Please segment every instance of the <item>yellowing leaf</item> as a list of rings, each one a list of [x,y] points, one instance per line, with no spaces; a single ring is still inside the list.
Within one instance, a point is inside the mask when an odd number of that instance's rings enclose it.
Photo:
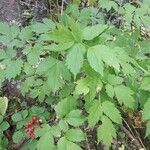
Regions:
[[[0,115],[5,115],[8,105],[8,101],[7,97],[0,97]]]

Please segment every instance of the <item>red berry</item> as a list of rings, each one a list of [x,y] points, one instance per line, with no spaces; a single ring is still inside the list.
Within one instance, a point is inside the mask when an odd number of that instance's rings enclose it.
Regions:
[[[29,132],[29,136],[32,136],[33,134],[33,132]]]
[[[30,130],[34,130],[35,128],[35,126],[33,124],[30,128],[32,129]]]
[[[28,126],[32,126],[33,124],[32,120],[31,122],[30,120],[29,123],[28,121],[26,125]]]
[[[37,117],[32,117],[32,121],[35,123],[39,123],[40,121],[41,120]]]
[[[33,132],[29,133],[29,135],[30,139],[34,139],[35,138],[35,134]]]
[[[35,121],[35,123],[39,123],[40,121],[40,119],[38,117]]]
[[[30,131],[28,127],[27,129],[26,127],[25,132],[29,132]]]
[[[38,117],[32,117],[32,121],[35,122],[36,122],[37,118]]]

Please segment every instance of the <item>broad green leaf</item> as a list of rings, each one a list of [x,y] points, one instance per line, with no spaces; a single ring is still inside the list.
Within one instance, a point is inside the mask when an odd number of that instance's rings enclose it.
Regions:
[[[134,103],[135,101],[132,95],[135,93],[130,89],[130,88],[123,85],[119,85],[119,86],[114,87],[115,94],[120,104],[124,103],[123,104],[127,107],[132,108],[134,108]]]
[[[60,120],[58,126],[59,124],[60,129],[64,132],[66,132],[69,128],[68,123],[67,125],[66,119],[64,120]]]
[[[5,115],[8,105],[8,101],[7,97],[0,97],[0,115]]]
[[[10,28],[8,24],[6,22],[2,23],[4,22],[0,22],[0,33],[3,34],[8,34],[10,32]]]
[[[55,23],[50,19],[46,18],[45,18],[42,20],[45,25],[48,25],[46,26],[50,29],[48,30],[54,30],[56,27]]]
[[[69,97],[66,99],[62,100],[56,105],[55,110],[58,117],[62,118],[66,115],[71,111],[75,109],[76,107],[76,101],[73,97]]]
[[[4,50],[0,50],[0,60],[7,58],[7,54],[6,53]],[[0,68],[1,68],[1,67],[0,66]]]
[[[65,136],[69,141],[76,142],[80,142],[85,140],[85,135],[81,129],[72,129],[68,130],[65,134]]]
[[[149,120],[146,125],[146,135],[144,136],[148,137],[150,134],[150,120]]]
[[[142,119],[145,121],[150,120],[150,97],[144,105],[144,107],[142,115]]]
[[[70,4],[72,5],[68,5],[67,9],[66,7],[66,13],[68,14],[72,14],[70,15],[74,18],[78,18],[80,13],[79,10],[79,9],[78,5],[74,4]],[[80,3],[80,0],[74,0],[77,1]]]
[[[0,116],[0,124],[1,124],[3,120],[3,116],[1,114]]]
[[[85,120],[82,115],[80,110],[72,110],[65,118],[65,119],[68,123],[69,124],[73,126],[77,127],[83,124],[84,120]]]
[[[28,115],[29,114],[28,110],[24,110],[22,111],[21,112],[22,118],[25,119]]]
[[[32,39],[34,34],[32,32],[32,27],[31,26],[27,26],[23,28],[22,28],[20,33],[19,36],[22,40],[23,41],[29,40]]]
[[[72,91],[73,85],[71,84],[69,85],[65,85],[61,90],[59,94],[60,98],[65,98],[69,96]]]
[[[50,129],[50,133],[55,137],[60,137],[61,136],[61,132],[62,130],[59,125],[53,125]]]
[[[54,142],[53,137],[50,132],[48,132],[44,134],[39,140],[37,144],[37,150],[54,150]]]
[[[49,132],[51,128],[48,124],[44,124],[44,126],[42,123],[43,128],[37,127],[35,131],[35,133],[37,137],[41,137],[45,135],[45,133]]]
[[[112,99],[114,96],[114,89],[112,85],[108,84],[105,86],[107,95],[111,97]]]
[[[108,27],[107,25],[96,25],[92,26],[89,26],[83,29],[83,39],[86,40],[91,40],[98,36],[105,31]]]
[[[28,63],[24,63],[23,70],[28,76],[33,75],[35,71],[35,70],[32,65]]]
[[[75,88],[75,94],[82,94],[86,95],[89,91],[89,84],[90,80],[88,78],[84,78],[79,80],[75,83],[77,84]]]
[[[12,38],[15,38],[19,33],[20,32],[19,26],[13,25],[10,27],[10,33],[9,34],[11,35]],[[11,34],[10,34],[11,33]]]
[[[102,141],[107,147],[110,147],[112,142],[113,142],[113,138],[116,138],[116,129],[115,129],[113,124],[112,124],[111,120],[104,116],[102,118],[102,125],[100,126],[99,127],[97,131],[98,142]]]
[[[37,74],[43,75],[47,77],[47,82],[49,87],[52,91],[56,91],[61,85],[62,87],[63,81],[64,83],[63,78],[66,80],[69,80],[70,79],[70,75],[68,70],[66,68],[63,62],[57,60],[51,57],[47,57],[49,58],[45,58],[39,65],[36,71]]]
[[[33,76],[28,78],[27,78],[21,86],[21,91],[23,94],[27,93],[30,89],[31,86],[33,86],[34,80],[35,80]]]
[[[101,59],[101,56],[98,54],[96,49],[94,48],[96,47],[93,47],[89,49],[87,54],[87,58],[90,65],[94,70],[102,75],[103,75],[104,65]]]
[[[49,40],[52,40],[58,43],[73,42],[74,40],[74,38],[71,32],[68,28],[61,24],[57,24],[57,29],[53,30],[55,31],[50,32],[48,36],[49,36]]]
[[[120,62],[116,56],[115,52],[109,47],[104,45],[97,45],[96,47],[95,45],[95,49],[94,47],[95,51],[99,54],[97,55],[100,55],[102,60],[103,60],[103,63],[104,61],[107,65],[112,66],[117,70],[119,71],[120,65],[119,64]]]
[[[72,18],[68,16],[67,17],[67,21],[68,25],[72,32],[72,34],[76,42],[81,42],[82,40],[82,32],[80,26],[81,25]]]
[[[75,4],[79,5],[80,4],[80,0],[73,0],[73,4]]]
[[[5,72],[0,69],[0,89],[2,86],[2,84],[5,80]]]
[[[141,87],[140,88],[146,91],[150,91],[150,77],[146,77],[142,80]]]
[[[55,89],[52,89],[52,86],[51,88],[48,82],[44,82],[42,86],[40,86],[37,94],[38,94],[38,98],[39,102],[43,102],[45,98],[45,96],[49,96],[51,91]]]
[[[13,78],[14,78],[21,73],[21,68],[23,67],[23,63],[22,60],[18,60],[20,59],[16,60],[9,61],[11,60],[9,60],[6,65],[7,66],[5,72],[6,78],[9,80]]]
[[[113,74],[110,74],[106,75],[106,80],[107,80],[109,84],[114,85],[122,84],[122,83],[124,80],[122,77],[116,76]]]
[[[27,59],[29,63],[29,64],[33,65],[37,65],[38,61],[39,63],[41,52],[42,54],[43,48],[41,44],[35,44],[34,47],[31,47],[25,51],[23,52],[27,53]]]
[[[103,84],[98,73],[92,69],[90,65],[87,63],[85,65],[84,63],[84,68],[83,68],[87,77],[86,78],[88,82],[88,85],[90,89],[90,93],[92,88],[93,89],[96,90],[97,88],[101,89],[103,86]]]
[[[78,145],[74,143],[69,141],[64,137],[63,137],[61,138],[60,138],[57,144],[58,150],[82,150]]]
[[[91,107],[90,108],[88,112],[89,114],[88,119],[88,123],[89,127],[93,127],[96,123],[98,123],[99,120],[102,116],[102,107],[100,102],[96,100],[94,100]]]
[[[14,143],[19,143],[20,141],[20,140],[24,139],[24,135],[22,131],[17,131],[13,134],[13,138],[12,136],[13,140]]]
[[[108,117],[114,122],[120,124],[121,124],[122,119],[119,111],[112,102],[108,101],[106,101],[102,103],[102,109],[104,114]]]
[[[134,76],[136,73],[135,69],[128,63],[124,63],[122,62],[121,64],[123,73],[126,75],[129,75]]]
[[[49,58],[46,58],[42,61],[40,63],[37,68],[36,73],[39,74],[44,74],[48,72],[51,68],[52,67],[59,62],[55,59],[51,57],[47,57]]]
[[[48,77],[48,84],[53,91],[55,91],[64,84],[64,80],[68,80],[66,81],[70,80],[70,74],[66,67],[64,63],[60,61],[56,61],[56,63],[52,65],[50,69],[48,73],[47,71]]]
[[[21,130],[24,126],[26,123],[26,121],[24,120],[22,120],[16,123],[16,130]]]
[[[92,4],[92,5],[98,1],[94,0],[89,0],[90,4]]]
[[[124,35],[122,40],[121,38],[120,40],[120,36],[119,37],[118,40],[122,42],[121,43],[117,43],[117,46],[120,45],[120,47],[115,47],[114,50],[118,58],[118,59],[122,61],[121,64],[122,67],[124,64],[125,63],[129,63],[129,62],[134,64],[135,63],[134,59],[132,59],[129,55],[126,50],[126,48],[123,48],[127,45],[128,45],[128,41],[126,42],[125,42],[126,38]],[[120,34],[122,33],[118,34],[120,35]],[[125,46],[123,45],[125,44]]]
[[[4,43],[2,44],[9,46],[7,47],[12,47],[16,45],[14,44],[13,46],[13,43],[15,43],[15,41],[21,42],[19,40],[15,39],[19,33],[20,31],[18,26],[12,25],[10,26],[6,23],[4,23],[0,22],[0,34],[2,34],[0,37],[0,42]]]
[[[74,75],[75,79],[76,77],[76,75],[80,72],[81,66],[82,68],[84,58],[83,55],[86,49],[85,48],[82,44],[75,44],[70,50],[67,56],[66,60],[66,64],[70,70]]]
[[[110,0],[106,0],[104,1],[100,0],[99,2],[99,6],[102,8],[107,10],[108,12],[111,8],[115,8],[113,9],[117,10],[118,6],[116,2]]]
[[[14,122],[18,122],[22,120],[23,118],[21,112],[17,112],[19,113],[16,113],[12,115],[12,119]]]
[[[120,70],[120,66],[119,64],[120,62],[116,56],[115,52],[113,52],[113,50],[107,46],[103,45],[95,45],[97,46],[90,47],[88,50],[87,57],[90,64],[93,69],[102,75],[103,75],[103,71],[104,67],[102,61],[108,65],[108,66],[112,66],[117,70],[119,71]]]
[[[57,44],[53,43],[49,45],[45,46],[44,47],[45,50],[52,51],[64,51],[68,49],[73,46],[74,42],[69,42],[67,43],[61,43]]]
[[[7,121],[3,121],[0,125],[0,133],[2,130],[2,132],[6,130],[10,127],[9,123]]]
[[[49,19],[45,19],[47,18],[43,19],[43,23],[38,22],[32,25],[31,28],[32,26],[32,31],[38,33],[36,34],[46,33],[51,30],[55,29],[55,24]]]
[[[86,8],[82,9],[81,8],[80,14],[77,19],[78,19],[82,27],[83,28],[87,27],[87,26],[89,23],[90,22],[92,13],[90,9]]]

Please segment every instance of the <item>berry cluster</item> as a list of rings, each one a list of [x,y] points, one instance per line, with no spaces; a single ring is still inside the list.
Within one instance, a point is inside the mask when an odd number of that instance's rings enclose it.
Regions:
[[[32,117],[32,120],[27,122],[26,125],[25,131],[28,135],[30,139],[35,139],[35,129],[39,124],[41,121],[41,119],[37,117]]]

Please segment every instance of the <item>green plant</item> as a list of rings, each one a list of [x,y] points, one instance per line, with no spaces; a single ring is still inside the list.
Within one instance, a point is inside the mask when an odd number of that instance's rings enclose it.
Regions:
[[[97,144],[101,142],[105,144],[108,149],[116,137],[118,129],[122,123],[125,108],[134,111],[143,111],[142,116],[143,121],[147,121],[146,133],[146,137],[150,137],[150,118],[149,114],[150,100],[149,98],[150,94],[150,61],[147,55],[149,52],[149,41],[140,35],[139,21],[137,27],[132,32],[124,23],[123,28],[117,28],[111,24],[105,24],[103,14],[99,15],[98,19],[93,21],[93,17],[96,15],[97,9],[91,8],[79,11],[76,5],[71,5],[72,9],[68,8],[61,18],[59,23],[55,23],[48,19],[44,19],[42,23],[34,23],[20,30],[18,26],[9,26],[4,23],[0,23],[0,41],[4,47],[0,52],[0,85],[3,85],[4,81],[18,80],[21,81],[21,92],[22,96],[31,98],[39,107],[32,106],[32,108],[24,109],[13,114],[11,118],[16,127],[12,142],[17,143],[21,140],[29,140],[28,144],[24,145],[24,148],[31,149],[45,150],[49,149],[68,150],[81,150],[83,146],[82,142],[86,141],[87,135],[85,128],[92,129],[96,128],[97,132]],[[34,139],[30,141],[28,136],[24,131],[24,126],[34,115],[42,119],[41,123],[43,128],[37,127],[35,131],[35,135]],[[7,105],[6,99],[0,100],[0,112],[3,118],[6,111]],[[114,6],[116,11],[117,4],[111,0],[108,6],[100,1],[102,8],[109,10]],[[92,14],[86,17],[84,15],[88,10]],[[138,9],[131,5],[136,10],[143,9],[144,5]],[[73,16],[77,14],[70,10],[78,11],[78,16]],[[125,20],[130,24],[132,20]],[[52,117],[54,117],[54,123],[51,122]],[[6,121],[0,122],[8,124]]]

